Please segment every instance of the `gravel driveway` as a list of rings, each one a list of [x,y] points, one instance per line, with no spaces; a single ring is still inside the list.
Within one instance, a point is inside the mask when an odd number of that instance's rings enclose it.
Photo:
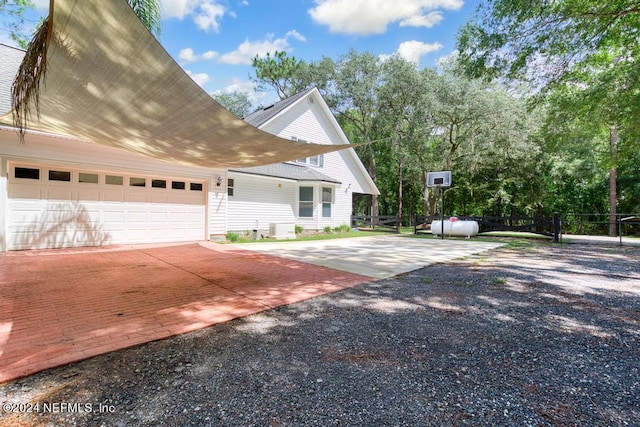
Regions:
[[[461,260],[432,266],[169,339],[122,350],[0,385],[0,400],[4,403],[0,421],[7,425],[166,426],[303,426],[307,425],[366,426],[470,425],[505,426],[640,426],[640,248],[534,244],[516,248],[505,247]]]

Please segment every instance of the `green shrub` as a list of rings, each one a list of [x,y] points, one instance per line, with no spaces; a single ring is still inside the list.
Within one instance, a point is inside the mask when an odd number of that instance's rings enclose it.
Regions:
[[[339,233],[343,232],[345,233],[351,231],[351,227],[350,226],[346,224],[343,224],[339,226],[334,228],[334,231]]]
[[[325,232],[323,233],[330,234],[332,230],[333,229],[329,226],[325,226],[323,230]]]
[[[234,243],[238,241],[240,239],[240,235],[238,233],[234,232],[230,232],[226,234],[227,241],[228,240]]]
[[[304,230],[305,229],[301,226],[296,225],[295,228],[295,233],[297,234],[301,234]]]

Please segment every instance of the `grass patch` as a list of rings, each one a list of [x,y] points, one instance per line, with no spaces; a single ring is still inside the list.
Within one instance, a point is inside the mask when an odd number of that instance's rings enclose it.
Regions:
[[[341,231],[337,232],[332,230],[330,233],[314,233],[300,236],[295,239],[289,239],[292,241],[305,241],[326,240],[358,237],[377,236],[381,234],[377,232],[361,231],[349,231],[345,232]]]
[[[275,242],[304,241],[329,240],[336,239],[362,237],[373,236],[378,236],[382,233],[367,231],[353,231],[351,228],[347,227],[347,231],[340,227],[332,229],[329,226],[329,230],[325,232],[306,232],[303,230],[299,233],[297,233],[295,239],[288,239],[278,240],[267,237],[263,239],[259,238],[254,240],[252,233],[230,232],[226,234],[226,241],[221,243],[254,243]]]

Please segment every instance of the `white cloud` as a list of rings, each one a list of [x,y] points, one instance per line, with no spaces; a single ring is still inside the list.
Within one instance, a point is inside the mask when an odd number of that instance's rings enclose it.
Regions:
[[[167,19],[176,18],[181,20],[190,15],[199,28],[205,31],[214,30],[212,31],[219,32],[220,21],[227,11],[227,8],[216,0],[160,0],[163,19]]]
[[[207,51],[201,55],[202,59],[206,60],[210,60],[213,59],[218,56],[218,52],[212,51]]]
[[[213,59],[218,56],[218,53],[214,51],[208,51],[202,54],[196,54],[192,48],[184,48],[179,52],[178,56],[179,60],[184,63],[188,63],[197,62],[203,60],[209,60]]]
[[[248,95],[252,95],[254,92],[255,86],[254,82],[247,80],[240,80],[234,78],[231,84],[227,86],[223,89],[215,92],[220,93],[232,93],[236,92],[245,93]]]
[[[199,86],[203,87],[206,83],[210,81],[210,78],[208,74],[204,73],[193,73],[193,72],[189,70],[185,70],[185,71]]]
[[[208,31],[211,29],[216,32],[219,32],[219,20],[223,17],[226,10],[223,6],[214,3],[204,2],[200,7],[200,12],[194,17],[194,21],[201,30]]]
[[[178,56],[180,60],[188,63],[189,62],[194,62],[197,60],[193,50],[192,48],[185,48],[180,51]]]
[[[182,19],[186,16],[194,11],[197,5],[195,1],[191,0],[160,0],[162,15],[164,19],[168,19],[173,18]]]
[[[48,11],[50,4],[50,0],[34,0],[33,3],[35,7],[36,10],[41,12],[46,11]]]
[[[419,66],[421,57],[425,55],[442,49],[443,45],[438,42],[430,44],[414,40],[401,43],[397,51],[398,55],[406,60]]]
[[[220,90],[217,90],[213,92],[214,95],[221,94],[227,94],[236,92],[243,93],[247,94],[249,100],[254,107],[265,104],[265,101],[268,94],[265,92],[255,92],[255,83],[251,81],[247,80],[242,80],[235,78],[232,81],[232,83]]]
[[[238,46],[236,50],[224,54],[220,56],[219,61],[223,63],[235,65],[250,65],[253,58],[256,56],[262,57],[269,53],[273,53],[276,51],[290,51],[291,49],[288,39],[292,37],[300,41],[306,41],[306,38],[294,30],[287,32],[284,38],[274,39],[272,34],[268,34],[264,40],[258,41],[252,41],[246,40]]]
[[[430,28],[441,22],[444,18],[443,13],[439,11],[435,11],[429,13],[425,15],[415,15],[401,21],[399,26],[425,27]]]
[[[400,1],[378,0],[315,0],[317,5],[308,12],[316,23],[328,26],[330,31],[334,33],[359,34],[360,35],[381,34],[385,32],[389,24],[399,21],[405,25],[414,25],[419,23],[435,25],[435,20],[441,19],[441,15],[432,15],[429,11],[441,9],[459,10],[463,5],[463,0],[404,0]]]
[[[292,31],[287,32],[285,37],[292,37],[302,42],[306,42],[306,38],[295,30],[290,30]]]

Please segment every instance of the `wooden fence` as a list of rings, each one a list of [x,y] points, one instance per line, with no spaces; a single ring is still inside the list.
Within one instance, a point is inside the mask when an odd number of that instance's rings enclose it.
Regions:
[[[386,215],[379,216],[351,216],[351,226],[357,228],[363,229],[391,231],[398,232],[402,222],[398,216]]]

